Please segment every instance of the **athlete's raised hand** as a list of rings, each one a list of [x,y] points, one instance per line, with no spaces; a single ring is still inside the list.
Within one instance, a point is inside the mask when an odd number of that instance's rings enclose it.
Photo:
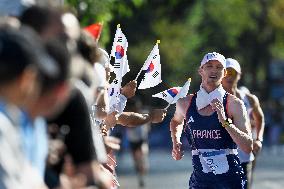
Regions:
[[[213,99],[211,102],[211,104],[210,104],[213,110],[217,112],[218,116],[219,122],[223,124],[226,119],[226,117],[224,109],[223,103],[221,102],[217,99]]]

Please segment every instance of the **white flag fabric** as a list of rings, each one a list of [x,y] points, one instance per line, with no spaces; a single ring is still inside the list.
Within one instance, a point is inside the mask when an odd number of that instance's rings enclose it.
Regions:
[[[119,103],[119,98],[121,86],[121,80],[115,79],[114,79],[110,85],[108,89],[109,105],[108,107],[110,108],[110,107],[114,106]]]
[[[116,78],[122,78],[126,73],[130,71],[129,68],[126,52],[127,52],[128,44],[127,40],[120,27],[118,25],[113,43],[111,54],[111,56],[115,58],[114,64],[113,65],[114,73],[116,74]]]
[[[167,90],[161,92],[151,96],[154,97],[160,98],[166,101],[170,104],[173,104],[177,102],[178,100],[178,99],[182,98],[186,96],[188,92],[191,80],[190,77],[186,83],[185,83],[183,87],[174,87]]]
[[[107,156],[105,147],[103,138],[102,137],[99,124],[99,120],[98,122],[92,114],[90,116],[92,125],[91,130],[92,128],[92,134],[94,146],[97,156],[96,155],[97,160],[101,163],[106,163],[107,161]]]
[[[160,98],[166,101],[171,104],[174,104],[172,103],[174,98],[178,93],[181,89],[183,87],[175,87],[171,88],[167,90],[161,92],[151,96],[154,97]]]
[[[188,80],[181,89],[178,93],[174,98],[172,103],[170,104],[173,104],[177,102],[178,100],[179,99],[185,97],[187,94],[190,86],[191,78],[188,79]]]
[[[127,55],[125,55],[125,63],[124,61],[123,66],[124,64],[122,72],[122,77],[131,70],[130,69],[129,67]]]
[[[146,72],[138,88],[139,89],[144,89],[153,87],[157,85],[162,82],[161,77],[161,70],[160,57],[159,53],[158,42],[154,47],[144,64],[142,69],[146,71]]]

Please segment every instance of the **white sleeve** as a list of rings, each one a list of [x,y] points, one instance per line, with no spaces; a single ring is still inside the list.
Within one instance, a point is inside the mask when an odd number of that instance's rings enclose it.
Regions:
[[[120,94],[119,97],[119,102],[116,104],[110,107],[109,106],[109,110],[108,114],[113,113],[111,112],[117,111],[119,116],[120,115],[121,115],[125,108],[126,107],[127,99],[124,95]]]
[[[93,67],[94,69],[94,80],[93,85],[92,87],[96,88],[101,87],[105,87],[106,83],[106,73],[105,69],[101,64],[97,63],[95,63]]]
[[[124,95],[120,94],[119,99],[119,103],[117,104],[118,108],[117,106],[118,113],[119,115],[122,114],[123,110],[124,112],[125,106],[126,108],[127,99]]]

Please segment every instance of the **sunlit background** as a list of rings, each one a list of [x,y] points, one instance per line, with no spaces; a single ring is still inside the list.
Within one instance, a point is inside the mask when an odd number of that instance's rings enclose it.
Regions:
[[[127,54],[131,71],[123,78],[123,84],[133,80],[136,76],[157,40],[162,40],[159,46],[160,50],[162,69],[162,83],[153,88],[144,90],[137,90],[136,95],[142,99],[144,108],[155,107],[163,108],[167,106],[166,102],[151,96],[156,93],[174,86],[182,86],[188,78],[192,78],[190,93],[196,92],[200,83],[200,77],[196,72],[204,53],[215,51],[224,55],[238,60],[242,68],[242,77],[239,84],[248,87],[252,94],[257,95],[265,115],[265,122],[264,147],[258,159],[254,177],[253,189],[281,189],[284,185],[284,83],[284,0],[137,0],[59,0],[58,2],[77,16],[82,27],[95,23],[101,23],[103,27],[98,43],[110,53],[117,24],[120,24],[122,30],[126,36],[129,44]],[[188,180],[192,170],[190,151],[184,140],[185,157],[178,163],[171,158],[171,143],[169,127],[169,122],[175,109],[173,105],[169,108],[167,118],[160,125],[152,125],[148,136],[150,149],[149,156],[149,171],[145,179],[145,189],[173,189],[188,188]],[[117,155],[117,174],[122,189],[134,189],[139,187],[129,148],[129,143],[125,133],[125,129],[117,128],[122,140],[122,149]],[[40,2],[45,0],[36,0]]]
[[[263,151],[259,158],[254,180],[254,188],[270,188],[281,189],[284,183],[284,165],[283,161],[284,149],[281,145],[284,141],[283,129],[284,125],[284,15],[284,0],[278,0],[190,0],[66,0],[64,5],[68,4],[78,16],[83,27],[93,23],[102,22],[103,28],[99,44],[110,52],[112,42],[117,24],[120,25],[129,42],[128,52],[128,58],[131,71],[124,78],[123,83],[134,79],[147,57],[157,39],[161,39],[160,48],[162,71],[162,83],[155,88],[144,90],[138,90],[137,95],[143,99],[143,104],[147,106],[164,107],[168,105],[161,100],[152,98],[151,95],[174,86],[182,86],[188,77],[192,77],[192,84],[189,92],[194,92],[199,88],[200,78],[196,71],[203,56],[206,52],[213,51],[219,52],[225,56],[237,59],[242,67],[242,78],[239,84],[247,86],[253,94],[258,96],[265,115],[266,122]],[[168,124],[175,107],[171,107],[166,120],[160,125],[153,125],[149,135],[150,153],[149,159],[150,171],[146,180],[146,188],[187,188],[191,169],[191,158],[188,150],[184,159],[180,162],[175,162],[170,156],[171,143]],[[123,188],[137,188],[138,186],[131,157],[129,153],[129,146],[127,136],[123,135],[122,151],[118,155],[118,176]]]

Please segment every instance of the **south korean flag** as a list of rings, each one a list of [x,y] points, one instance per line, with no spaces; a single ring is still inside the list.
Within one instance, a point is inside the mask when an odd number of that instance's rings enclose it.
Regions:
[[[157,85],[162,82],[161,77],[161,70],[160,57],[159,53],[158,42],[154,47],[147,59],[142,69],[146,71],[146,72],[138,88],[139,89],[145,89],[153,87]]]
[[[118,25],[113,43],[111,54],[112,57],[114,57],[113,69],[115,74],[116,74],[116,78],[122,78],[126,73],[130,71],[128,63],[127,54],[128,42],[126,37],[123,33],[120,27],[120,25]]]
[[[175,87],[171,88],[161,92],[151,96],[154,97],[160,98],[166,101],[171,104],[173,104],[174,101],[173,101],[176,95],[178,94],[182,87]]]

